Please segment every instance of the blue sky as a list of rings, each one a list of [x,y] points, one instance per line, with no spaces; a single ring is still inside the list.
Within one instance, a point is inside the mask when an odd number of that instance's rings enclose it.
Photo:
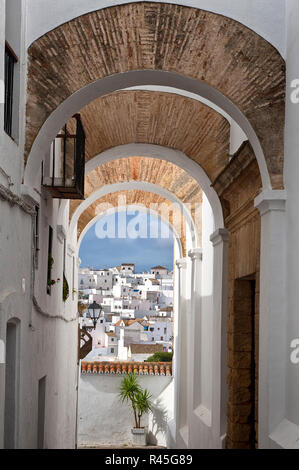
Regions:
[[[111,214],[102,218],[88,230],[81,243],[79,254],[81,261],[81,267],[99,268],[106,267],[117,266],[122,263],[129,262],[135,263],[136,272],[147,271],[153,266],[158,264],[168,267],[171,271],[173,268],[173,233],[168,227],[155,216],[139,212],[128,214],[122,211],[116,214]]]

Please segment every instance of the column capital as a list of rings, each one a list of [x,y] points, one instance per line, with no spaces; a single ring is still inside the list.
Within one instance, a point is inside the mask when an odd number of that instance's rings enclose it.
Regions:
[[[57,237],[61,244],[62,243],[63,243],[66,238],[66,231],[63,225],[57,225],[56,231]]]
[[[187,262],[186,258],[183,258],[176,260],[176,266],[180,269],[185,269],[187,266]]]
[[[229,239],[229,233],[227,229],[223,228],[220,228],[213,232],[210,237],[210,241],[212,242],[213,246],[215,246],[221,243],[221,242],[226,243],[224,242],[228,243]]]
[[[287,197],[285,190],[271,190],[267,189],[269,190],[264,190],[255,198],[254,203],[255,208],[257,208],[262,216],[270,211],[281,211],[281,212],[285,211],[285,206]]]
[[[194,248],[190,250],[189,249],[188,255],[191,259],[193,261],[199,259],[197,260],[202,260],[203,252],[202,248]]]

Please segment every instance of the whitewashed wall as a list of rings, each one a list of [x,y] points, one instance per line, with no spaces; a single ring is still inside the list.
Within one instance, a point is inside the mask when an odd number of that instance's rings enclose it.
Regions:
[[[123,376],[114,375],[81,374],[79,382],[78,430],[78,445],[90,445],[131,444],[131,429],[134,423],[133,413],[127,404],[122,404],[119,399],[119,387]],[[164,376],[139,376],[139,381],[142,388],[147,388],[151,394],[155,403],[153,415],[151,417],[146,416],[143,421],[143,425],[149,426],[149,439],[152,444],[166,445],[167,435],[167,423],[173,416],[173,401],[172,378]]]
[[[48,245],[48,223],[54,228],[53,245],[53,256],[55,260],[53,276],[62,278],[62,244],[57,235],[57,225],[66,227],[68,215],[67,211],[60,211],[61,204],[35,192],[22,186],[26,90],[26,74],[25,39],[26,29],[25,0],[0,0],[0,80],[4,80],[4,47],[5,39],[9,41],[19,58],[16,68],[16,77],[20,76],[20,80],[15,80],[15,90],[18,96],[14,100],[20,107],[14,115],[16,136],[14,140],[3,131],[4,105],[0,102],[0,184],[17,196],[32,194],[40,206],[40,239],[39,268],[35,273],[35,290],[32,292],[32,246],[33,236],[31,216],[16,206],[12,206],[6,201],[0,201],[0,331],[1,351],[5,352],[7,321],[15,317],[19,323],[19,352],[17,356],[18,377],[16,399],[17,403],[16,422],[16,446],[20,448],[37,448],[38,393],[38,380],[46,375],[45,435],[44,446],[48,448],[71,448],[75,446],[76,427],[77,345],[77,320],[70,321],[76,314],[75,304],[77,300],[72,300],[72,291],[66,305],[62,301],[62,282],[53,287],[52,296],[46,296],[47,259]],[[4,444],[5,374],[5,356],[2,352],[0,359],[0,449]],[[50,318],[37,312],[32,303],[33,292],[38,299],[41,308],[46,313],[59,318]],[[72,289],[72,259],[68,252],[66,258],[67,278]]]

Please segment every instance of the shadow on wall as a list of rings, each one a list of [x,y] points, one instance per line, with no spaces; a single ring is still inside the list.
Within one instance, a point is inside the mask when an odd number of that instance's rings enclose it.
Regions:
[[[134,424],[133,414],[131,408],[126,403],[122,404],[119,398],[119,389],[123,376],[115,374],[86,374],[80,374],[79,388],[78,419],[78,445],[94,445],[129,444],[132,440],[131,428]],[[172,377],[168,376],[144,376],[139,376],[140,385],[144,388],[147,388],[152,396],[154,403],[154,412],[148,416],[144,417],[143,425],[148,426],[148,430],[150,434],[149,442],[155,442],[159,445],[166,446],[167,423],[172,417],[173,398]]]
[[[168,427],[169,413],[167,409],[164,405],[162,399],[157,399],[152,409],[152,428],[149,432],[148,437],[148,443],[152,445],[158,445],[158,435],[161,434],[166,435]]]

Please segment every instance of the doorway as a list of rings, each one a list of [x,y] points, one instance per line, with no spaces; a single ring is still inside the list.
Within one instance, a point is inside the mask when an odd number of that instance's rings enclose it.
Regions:
[[[258,387],[258,318],[255,274],[234,280],[233,315],[229,318],[228,327],[228,389],[229,393],[228,406],[227,448],[240,448],[253,449],[257,447],[257,440],[258,418],[257,407],[258,399],[257,395]]]
[[[6,336],[6,354],[5,377],[5,406],[4,429],[4,449],[13,449],[17,447],[17,432],[18,410],[18,395],[19,361],[19,320],[11,320],[7,323]]]

